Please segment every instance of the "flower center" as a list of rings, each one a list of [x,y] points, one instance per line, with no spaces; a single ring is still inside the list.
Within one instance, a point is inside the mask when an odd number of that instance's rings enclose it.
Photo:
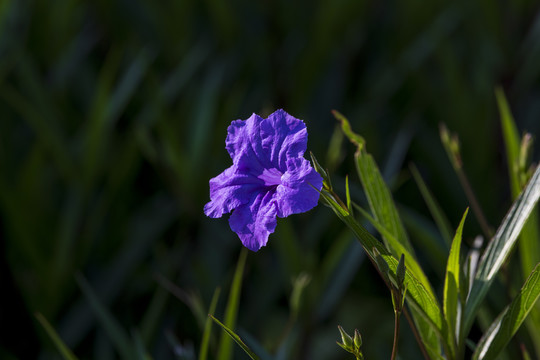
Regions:
[[[281,184],[281,180],[282,174],[279,170],[275,168],[267,169],[265,168],[262,173],[257,177],[260,179],[264,181],[264,185],[267,186],[273,186]]]

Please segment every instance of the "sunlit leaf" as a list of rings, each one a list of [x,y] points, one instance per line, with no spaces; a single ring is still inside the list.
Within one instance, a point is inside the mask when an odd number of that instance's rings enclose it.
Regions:
[[[215,322],[225,331],[227,335],[235,341],[250,358],[254,360],[258,360],[259,358],[242,340],[239,336],[213,316],[209,315],[214,322]]]
[[[47,333],[50,339],[52,340],[60,354],[61,354],[64,360],[77,360],[77,358],[72,352],[65,344],[55,330],[44,316],[40,313],[36,313],[35,316]]]
[[[445,318],[448,330],[449,344],[453,345],[454,351],[457,346],[457,338],[456,331],[459,324],[458,319],[459,313],[458,309],[460,305],[460,292],[464,291],[464,287],[460,259],[460,253],[463,227],[468,212],[468,208],[464,214],[453,239],[447,264],[445,281],[444,285],[443,308]]]
[[[486,295],[496,275],[512,249],[525,223],[536,204],[540,196],[540,165],[534,173],[526,187],[512,206],[495,235],[489,243],[480,260],[472,287],[466,304],[462,337],[470,328],[480,304]]]
[[[210,336],[212,328],[212,321],[209,316],[206,321],[202,337],[200,348],[199,356],[198,360],[206,360],[208,352],[208,348],[210,343]],[[220,293],[220,288],[217,288],[214,292],[210,305],[208,312],[209,315],[213,315],[215,311],[219,297]]]
[[[450,224],[446,216],[442,210],[440,206],[432,194],[425,183],[415,165],[411,165],[410,168],[412,174],[425,202],[428,207],[433,218],[442,236],[448,244],[450,244],[451,238],[451,231]]]
[[[500,352],[507,344],[517,331],[533,307],[540,296],[540,262],[532,272],[516,297],[503,311],[492,324],[481,339],[473,355],[473,359],[483,360],[496,359]]]
[[[229,295],[228,301],[225,312],[225,319],[224,321],[225,325],[220,324],[223,328],[226,325],[229,328],[234,328],[236,323],[237,316],[239,305],[240,295],[242,284],[244,268],[247,256],[247,248],[242,247],[235,272]],[[233,351],[232,344],[228,336],[222,336],[220,340],[217,360],[228,360],[232,358]]]

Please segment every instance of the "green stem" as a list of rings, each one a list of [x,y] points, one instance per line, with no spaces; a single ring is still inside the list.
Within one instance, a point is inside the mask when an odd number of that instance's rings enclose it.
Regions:
[[[247,248],[242,247],[231,287],[227,305],[226,307],[224,325],[230,329],[234,329],[236,323],[239,306],[240,296],[242,285],[243,276],[247,255]],[[232,344],[233,346],[232,340],[229,334],[223,333],[221,337],[219,345],[218,360],[228,360],[232,359],[233,351]]]
[[[429,356],[422,340],[419,334],[414,321],[408,311],[407,307],[403,307],[404,312],[407,320],[423,355],[426,360],[430,360]],[[368,258],[374,266],[375,270],[379,273],[380,277],[391,292],[392,290],[391,284],[388,283],[377,265],[373,257],[370,255],[371,253],[360,240],[359,240],[364,250],[368,256]],[[337,203],[341,206],[348,212],[348,210],[346,206],[336,193],[333,190],[329,192],[333,196]],[[350,226],[351,226],[344,217],[342,220]],[[358,240],[360,238],[357,236]]]
[[[472,209],[481,227],[486,239],[490,239],[493,235],[493,231],[489,225],[478,202],[470,184],[466,175],[461,166],[460,168],[455,168],[459,180],[461,184],[470,203]]]
[[[395,360],[397,356],[398,341],[399,337],[400,321],[400,314],[402,314],[398,311],[394,311],[395,315],[395,321],[394,336],[391,360]]]
[[[429,356],[422,340],[419,334],[415,324],[409,313],[406,306],[405,308],[404,306],[404,313],[407,320],[408,321],[411,328],[421,351],[423,355],[426,360],[430,360],[430,356]]]

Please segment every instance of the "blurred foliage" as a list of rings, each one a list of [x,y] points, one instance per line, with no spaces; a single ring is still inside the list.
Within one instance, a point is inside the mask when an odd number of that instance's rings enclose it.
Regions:
[[[353,0],[325,1],[153,1],[1,0],[0,5],[0,280],[0,358],[56,358],[54,346],[32,314],[38,312],[48,319],[69,348],[81,358],[115,359],[115,343],[96,313],[96,307],[113,317],[126,336],[157,359],[188,358],[193,347],[197,353],[214,289],[220,285],[224,291],[215,313],[221,319],[241,244],[224,219],[209,221],[201,211],[208,198],[208,180],[230,165],[223,143],[229,121],[258,113],[265,116],[279,107],[306,121],[310,136],[309,147],[332,172],[337,191],[343,190],[344,176],[351,173],[351,197],[362,199],[350,146],[341,143],[330,109],[346,114],[355,130],[363,136],[394,193],[420,261],[432,265],[431,281],[442,291],[444,263],[433,262],[422,244],[445,241],[434,226],[407,164],[413,161],[455,230],[467,202],[438,137],[438,124],[442,122],[460,137],[464,170],[490,225],[496,227],[512,201],[494,89],[503,86],[520,132],[540,133],[540,9],[537,1],[439,1],[361,2]],[[341,357],[336,324],[362,331],[365,358],[389,358],[393,317],[390,299],[358,244],[327,208],[323,207],[280,222],[266,249],[248,255],[238,318],[239,333],[251,348],[261,347],[284,358],[324,359]],[[311,277],[291,326],[289,300],[293,287],[291,279],[302,274]],[[402,331],[402,358],[417,358],[420,353],[408,331]],[[464,246],[469,246],[481,227],[473,220],[464,228]],[[507,302],[493,299],[494,315]],[[217,344],[215,338],[210,340],[210,354]],[[82,290],[75,278],[86,279]],[[506,276],[519,276],[519,268]],[[538,161],[538,145],[532,159]]]

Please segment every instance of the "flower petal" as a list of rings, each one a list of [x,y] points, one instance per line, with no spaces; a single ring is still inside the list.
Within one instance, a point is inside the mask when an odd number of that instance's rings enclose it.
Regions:
[[[279,109],[264,119],[260,126],[260,135],[262,142],[262,147],[266,151],[273,166],[283,171],[286,171],[286,163],[287,159],[291,158],[302,157],[307,147],[307,130],[303,121],[293,117],[283,110]]]
[[[272,167],[268,151],[263,148],[263,142],[261,138],[261,131],[260,127],[264,120],[259,116],[254,113],[251,117],[244,121],[240,120],[233,121],[228,128],[228,135],[226,141],[226,148],[235,164],[244,172],[249,172],[255,175],[262,173],[263,169]]]
[[[242,172],[234,165],[210,180],[210,197],[211,201],[206,204],[204,208],[204,213],[208,216],[214,218],[218,218],[238,207],[249,202],[254,195],[253,194],[258,192],[264,187],[264,181],[248,174]]]
[[[312,168],[310,162],[301,157],[288,159],[286,163],[287,167],[287,171],[282,178],[282,184],[277,187],[276,192],[276,202],[278,209],[278,217],[286,217],[292,214],[305,212],[316,206],[320,195],[314,188],[320,191],[322,187],[322,177]]]
[[[267,243],[269,234],[274,232],[277,223],[276,216],[277,211],[274,199],[275,191],[262,192],[256,195],[252,202],[243,205],[235,209],[230,217],[229,222],[231,229],[238,234],[244,246],[253,251],[257,251]]]

